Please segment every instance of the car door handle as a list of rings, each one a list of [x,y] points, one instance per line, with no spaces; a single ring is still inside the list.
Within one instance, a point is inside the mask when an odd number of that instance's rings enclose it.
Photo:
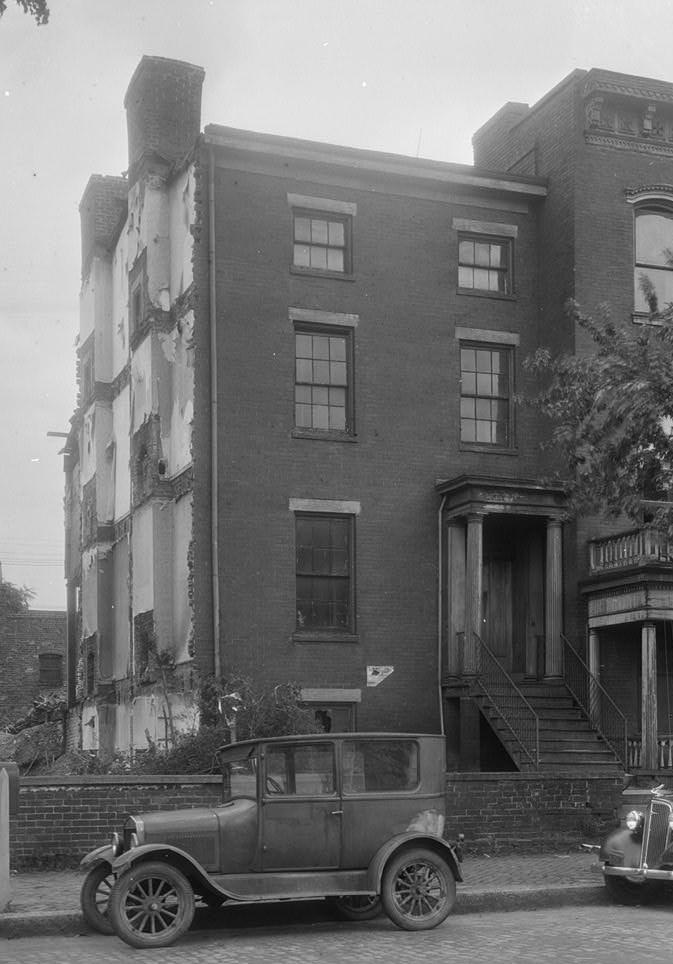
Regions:
[[[344,811],[342,810],[334,810],[336,811],[331,811],[331,814],[334,815],[342,815]]]

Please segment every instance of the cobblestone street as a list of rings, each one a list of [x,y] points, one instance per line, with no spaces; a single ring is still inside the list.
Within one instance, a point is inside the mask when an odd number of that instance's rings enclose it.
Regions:
[[[242,929],[194,930],[175,947],[157,951],[134,951],[116,938],[95,936],[24,938],[0,944],[1,964],[110,964],[129,961],[168,964],[268,964],[280,961],[295,964],[341,964],[346,961],[362,964],[437,964],[461,960],[476,964],[589,964],[641,964],[670,964],[671,954],[669,939],[673,909],[667,905],[654,908],[621,908],[613,906],[598,906],[452,916],[436,930],[414,934],[398,930],[384,918],[360,925],[322,921],[308,925],[305,921],[266,927],[261,919]]]

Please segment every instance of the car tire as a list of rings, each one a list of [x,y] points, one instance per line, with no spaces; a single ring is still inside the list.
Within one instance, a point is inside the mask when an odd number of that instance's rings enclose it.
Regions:
[[[194,893],[190,882],[177,868],[162,862],[139,863],[119,876],[111,894],[109,904],[109,914],[115,933],[130,946],[137,948],[152,948],[169,946],[187,931],[192,922],[195,908]]]
[[[332,898],[330,902],[337,916],[344,920],[355,921],[364,921],[373,919],[381,914],[383,909],[380,897],[376,895],[349,895]]]
[[[456,897],[456,882],[455,877],[447,861],[432,849],[420,847],[408,849],[392,856],[385,868],[382,881],[381,896],[384,909],[389,918],[400,928],[413,931],[429,929],[438,925],[447,917],[454,905]]]
[[[604,881],[607,893],[614,902],[624,905],[632,905],[645,904],[651,902],[657,894],[659,887],[651,882],[634,880],[624,877],[605,874]]]
[[[96,865],[88,871],[81,888],[80,897],[80,905],[85,922],[94,930],[99,933],[109,935],[113,933],[113,927],[108,913],[110,895],[116,879],[108,863],[103,862]]]

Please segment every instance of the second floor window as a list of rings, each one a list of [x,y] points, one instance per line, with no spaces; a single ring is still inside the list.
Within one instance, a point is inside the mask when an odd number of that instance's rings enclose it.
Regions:
[[[353,535],[353,518],[349,515],[297,514],[296,519],[296,596],[297,630],[324,630],[352,632],[354,627],[353,598],[353,560],[352,555]]]
[[[512,386],[512,349],[477,345],[461,344],[460,353],[461,374],[460,433],[461,442],[503,447],[508,447],[512,445],[511,416]]]

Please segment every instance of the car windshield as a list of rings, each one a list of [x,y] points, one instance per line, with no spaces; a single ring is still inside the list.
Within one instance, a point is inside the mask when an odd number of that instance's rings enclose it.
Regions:
[[[255,747],[248,747],[243,751],[237,751],[232,747],[218,751],[218,759],[223,773],[223,797],[225,802],[238,798],[245,797],[256,799],[257,794],[257,759]]]

